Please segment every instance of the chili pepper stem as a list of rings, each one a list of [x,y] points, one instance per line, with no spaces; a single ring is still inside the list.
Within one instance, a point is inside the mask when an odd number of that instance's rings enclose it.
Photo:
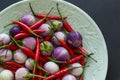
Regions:
[[[37,37],[38,37],[42,38],[40,36],[32,31],[29,32]]]
[[[46,19],[47,17],[51,12],[54,8],[53,6],[51,9],[46,15],[43,19]]]
[[[12,25],[12,23],[9,23],[3,27],[6,28],[10,25]]]
[[[52,61],[58,63],[65,63],[65,61],[58,61],[52,58],[48,58]]]
[[[18,42],[11,36],[10,35],[11,38],[19,48],[22,48],[22,46],[18,44]]]
[[[31,3],[29,3],[29,6],[31,11],[34,16],[36,16],[36,15],[32,7]]]
[[[61,13],[59,9],[59,4],[58,3],[56,4],[58,12],[62,20],[63,23],[64,21],[64,20]]]
[[[85,54],[80,51],[77,52],[80,53],[84,56],[88,58],[89,58],[97,63],[97,60],[96,60],[92,57],[89,55]]]

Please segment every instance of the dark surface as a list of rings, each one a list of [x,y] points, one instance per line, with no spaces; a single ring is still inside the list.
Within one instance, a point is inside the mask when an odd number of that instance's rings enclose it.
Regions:
[[[107,45],[108,48],[109,62],[108,74],[106,80],[120,80],[120,62],[119,64],[120,58],[120,30],[119,32],[120,28],[120,0],[65,0],[74,4],[82,9],[91,16],[98,25],[102,32],[105,38]],[[4,9],[5,8],[11,4],[21,0],[0,0],[0,10]]]

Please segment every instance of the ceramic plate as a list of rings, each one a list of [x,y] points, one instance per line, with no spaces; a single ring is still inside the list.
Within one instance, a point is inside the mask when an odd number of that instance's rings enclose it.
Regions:
[[[31,2],[34,10],[38,13],[47,13],[50,9],[51,7],[55,7],[55,10],[50,14],[58,15],[56,8],[56,3],[59,3],[62,14],[68,16],[68,19],[67,19],[70,24],[74,29],[74,30],[78,31],[82,34],[83,38],[83,45],[86,50],[90,53],[92,52],[94,53],[93,57],[99,62],[95,63],[94,61],[90,60],[89,59],[89,63],[90,67],[86,68],[85,73],[85,80],[105,80],[106,74],[107,73],[108,59],[107,51],[105,41],[102,34],[100,30],[96,24],[84,11],[72,4],[65,1],[57,0],[30,0],[28,1],[21,1],[12,5],[0,12],[0,33],[7,33],[11,26],[5,29],[3,27],[4,25],[9,23],[10,21],[19,19],[23,14],[27,13],[31,13],[28,3]]]

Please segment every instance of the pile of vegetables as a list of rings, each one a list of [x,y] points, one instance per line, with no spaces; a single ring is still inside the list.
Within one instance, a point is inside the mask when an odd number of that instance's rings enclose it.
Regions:
[[[3,70],[0,74],[0,79],[5,80],[83,80],[84,78],[83,76],[85,65],[87,61],[85,61],[85,58],[90,58],[94,60],[87,52],[83,47],[82,42],[82,35],[78,32],[73,30],[73,29],[69,24],[67,21],[67,17],[62,15],[59,8],[59,6],[57,3],[57,8],[59,16],[49,15],[53,9],[53,6],[51,9],[47,14],[36,14],[33,10],[31,3],[29,3],[30,8],[33,14],[29,14],[29,13],[23,15],[19,21],[12,21],[13,27],[9,30],[9,34],[5,34],[5,33],[0,34],[0,67],[4,68],[6,70]]]

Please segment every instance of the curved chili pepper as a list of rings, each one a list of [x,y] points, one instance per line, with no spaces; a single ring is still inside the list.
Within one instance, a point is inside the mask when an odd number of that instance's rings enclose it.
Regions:
[[[51,80],[55,78],[63,76],[68,73],[70,73],[68,72],[72,69],[70,68],[66,68],[64,69],[63,69],[56,73],[47,77],[47,78],[44,79],[47,80]]]
[[[32,36],[32,35],[23,31],[20,31],[22,32],[14,36],[14,39],[17,40],[27,37]],[[36,34],[45,32],[45,30],[33,30],[34,34],[35,32]]]
[[[61,20],[61,18],[59,16],[49,15],[46,17],[51,20]],[[36,17],[41,19],[45,17],[47,15],[45,14],[36,14]],[[68,17],[64,16],[63,19],[66,19]]]
[[[78,62],[82,60],[83,60],[84,56],[83,55],[79,55],[79,56],[73,58],[67,61],[63,64],[60,66],[62,67],[73,63]]]
[[[18,21],[13,21],[13,24],[15,24],[19,25],[22,29],[28,33],[29,33],[38,37],[40,36],[38,35],[31,30],[30,27],[29,27],[23,23]]]
[[[2,62],[4,63],[0,64],[0,68],[1,66],[2,68],[10,70],[14,73],[16,72],[16,70],[22,67],[24,67],[24,66],[15,62]]]
[[[37,69],[37,64],[40,57],[40,42],[38,36],[36,39],[36,53],[34,59],[36,61],[35,64],[33,71],[33,74],[35,74]],[[31,80],[36,80],[34,78]]]
[[[43,19],[40,20],[31,26],[29,27],[33,30],[36,29],[41,25],[46,22],[46,19],[47,17],[53,9],[53,6]],[[29,4],[31,11],[34,12],[32,8],[31,4]]]
[[[44,33],[46,31],[44,30],[33,30],[33,32],[37,34]]]
[[[6,45],[6,48],[10,50],[16,50],[20,48],[14,44],[10,44],[12,45]]]
[[[63,27],[69,32],[72,32],[73,30],[69,23],[63,18],[61,13],[59,9],[59,4],[57,4],[57,9],[59,14],[61,18],[63,23]]]
[[[38,36],[36,39],[36,54],[34,59],[36,60],[34,61],[38,61],[40,56],[40,42]]]
[[[27,37],[31,36],[31,34],[27,33],[20,33],[16,35],[15,34],[14,39],[17,40]]]
[[[65,41],[58,38],[57,38],[58,37],[54,35],[59,42],[61,45],[62,46],[66,49],[67,49],[72,58],[76,56],[75,55],[72,49],[70,48],[69,47]]]
[[[19,68],[24,67],[24,66],[18,63],[9,61],[7,62],[5,62],[5,64],[10,65],[14,67]]]

